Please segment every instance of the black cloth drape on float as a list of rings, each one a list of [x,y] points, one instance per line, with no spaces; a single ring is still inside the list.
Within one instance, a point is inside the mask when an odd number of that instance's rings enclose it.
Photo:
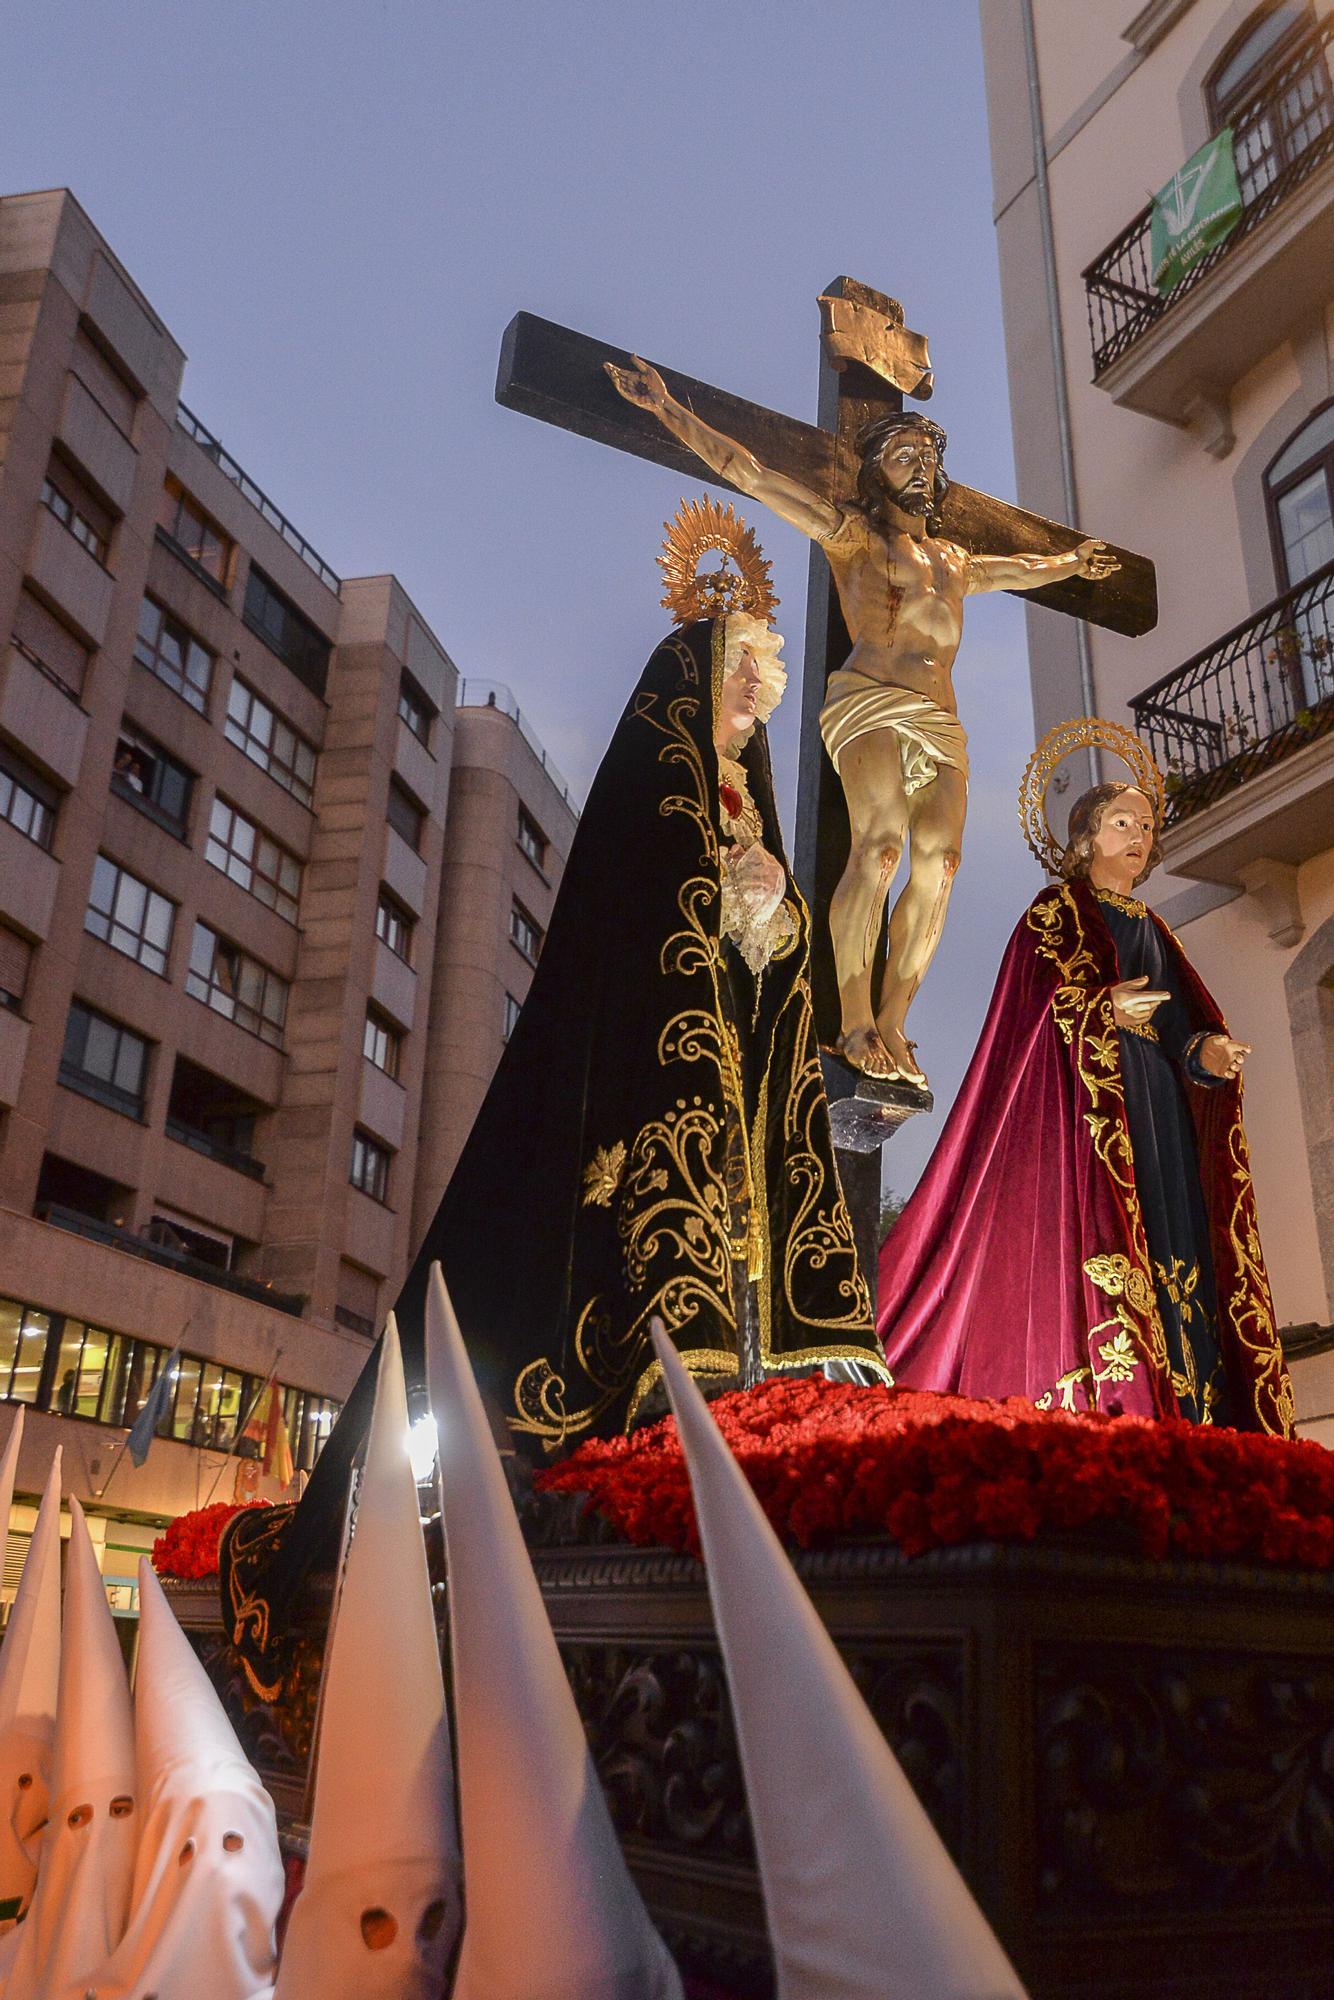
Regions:
[[[798,923],[792,944],[755,976],[721,933],[719,764],[713,736],[724,649],[723,619],[675,631],[655,649],[622,715],[582,813],[531,989],[458,1165],[395,1307],[411,1394],[424,1386],[424,1300],[430,1264],[440,1261],[483,1389],[520,1445],[538,1455],[624,1427],[657,1379],[647,1329],[660,1314],[697,1377],[736,1382],[739,1302],[763,1371],[856,1360],[885,1375],[836,1170],[808,996],[809,918],[790,882]],[[223,1607],[256,1686],[275,1683],[275,1654],[304,1576],[335,1558],[352,1462],[367,1426],[376,1373],[371,1356],[292,1515],[240,1515],[223,1542]],[[764,728],[757,725],[740,756],[770,854],[784,860]]]

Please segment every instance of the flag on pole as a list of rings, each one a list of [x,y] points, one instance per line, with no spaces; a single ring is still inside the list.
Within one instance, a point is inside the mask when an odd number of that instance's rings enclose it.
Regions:
[[[282,1489],[286,1489],[292,1482],[295,1472],[288,1431],[284,1417],[282,1396],[276,1381],[272,1381],[269,1388],[267,1420],[265,1430],[262,1462],[264,1473],[276,1480]]]
[[[161,1368],[128,1434],[127,1449],[135,1467],[142,1466],[148,1454],[158,1426],[164,1414],[171,1396],[180,1355],[179,1348],[174,1348]]]

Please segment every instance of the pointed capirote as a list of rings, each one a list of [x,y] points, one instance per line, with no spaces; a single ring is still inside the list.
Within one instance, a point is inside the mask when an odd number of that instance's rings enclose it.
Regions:
[[[461,1888],[449,1728],[416,1481],[409,1452],[408,1411],[398,1331],[391,1315],[383,1337],[376,1394],[350,1545],[324,1671],[310,1848],[304,1886],[291,1912],[277,1983],[277,2000],[438,2000],[460,1922]]]
[[[689,1471],[715,1622],[722,1648],[777,1973],[778,2000],[1026,2000],[1024,1989],[875,1722],[674,1345],[656,1320],[652,1336]]]
[[[137,1756],[139,1833],[126,1932],[105,1965],[68,1994],[52,1995],[51,2000],[193,2000],[271,2000],[275,1970],[275,1928],[285,1889],[273,1804],[241,1748],[207,1676],[181,1628],[146,1558],[139,1566],[140,1637],[134,1701]]]
[[[0,1932],[7,1931],[28,1906],[35,1882],[41,1833],[47,1823],[60,1665],[60,1555],[61,1449],[56,1447],[0,1654]]]
[[[438,1425],[441,1502],[446,1538],[466,1919],[452,2000],[680,2000],[681,1981],[629,1875],[524,1542],[479,1392],[438,1265],[432,1268],[425,1309],[431,1406]]]
[[[4,1987],[4,2000],[52,2000],[83,1980],[85,1988],[119,1943],[126,1925],[137,1835],[133,1722],[125,1670],[98,1563],[79,1501],[70,1499],[71,1529],[67,1559],[58,1701],[52,1761],[49,1824],[41,1844],[36,1886]]]

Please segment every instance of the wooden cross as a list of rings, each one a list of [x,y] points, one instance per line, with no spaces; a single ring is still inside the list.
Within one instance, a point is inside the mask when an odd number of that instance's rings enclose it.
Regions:
[[[495,398],[508,407],[716,486],[728,486],[646,412],[622,399],[604,369],[606,361],[629,367],[632,355],[522,311],[505,330]],[[838,994],[823,915],[848,857],[848,831],[841,789],[821,744],[817,720],[829,671],[843,664],[851,647],[824,556],[813,547],[802,686],[797,830],[793,858],[797,879],[816,917],[812,956],[812,986],[818,1039],[831,1044],[839,1032]],[[902,394],[860,361],[850,360],[838,372],[826,357],[821,365],[818,425],[808,425],[656,364],[673,395],[710,425],[748,447],[767,467],[786,473],[835,504],[854,499],[857,459],[853,439],[866,421],[902,410]],[[1086,538],[1084,531],[1053,522],[954,482],[942,511],[942,534],[975,554],[1062,553]],[[1102,581],[1071,579],[1026,594],[1027,600],[1134,637],[1153,628],[1157,615],[1154,567],[1146,558],[1116,547],[1121,569]],[[825,297],[843,297],[892,318],[898,310],[886,296],[846,277],[827,287]]]

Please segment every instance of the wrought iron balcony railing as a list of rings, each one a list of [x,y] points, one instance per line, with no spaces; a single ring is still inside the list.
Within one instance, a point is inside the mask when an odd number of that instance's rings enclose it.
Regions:
[[[1130,703],[1138,732],[1147,739],[1168,779],[1167,824],[1175,824],[1213,802],[1269,766],[1334,729],[1334,561],[1136,697]]]
[[[1233,140],[1243,212],[1234,229],[1208,252],[1171,290],[1160,294],[1153,285],[1150,239],[1152,205],[1146,206],[1084,273],[1096,380],[1152,325],[1204,279],[1334,153],[1334,78],[1329,51],[1334,38],[1334,15],[1327,15],[1292,47],[1283,63],[1267,76],[1255,97],[1233,116]]]

